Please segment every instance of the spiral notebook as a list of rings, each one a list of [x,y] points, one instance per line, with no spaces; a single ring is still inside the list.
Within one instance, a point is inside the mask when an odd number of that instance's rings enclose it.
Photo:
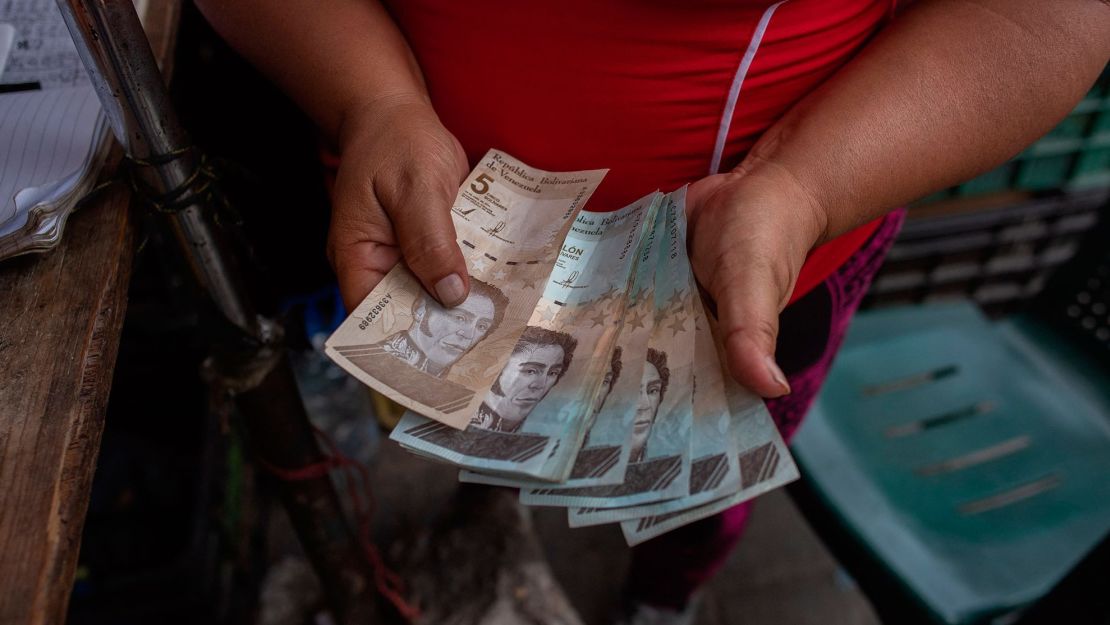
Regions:
[[[25,253],[48,250],[60,242],[67,217],[94,186],[111,147],[110,129],[55,0],[24,0],[0,4],[0,260]],[[142,16],[146,1],[135,2]]]

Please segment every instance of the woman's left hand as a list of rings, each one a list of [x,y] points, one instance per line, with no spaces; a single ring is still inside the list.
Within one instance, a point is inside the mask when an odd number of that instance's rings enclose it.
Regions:
[[[691,185],[687,196],[688,244],[695,277],[715,302],[722,337],[726,349],[729,370],[739,383],[764,397],[777,397],[791,392],[787,380],[774,358],[780,313],[788,301],[808,252],[825,237],[827,219],[821,205],[784,170],[770,163],[761,163],[758,169],[711,175]]]

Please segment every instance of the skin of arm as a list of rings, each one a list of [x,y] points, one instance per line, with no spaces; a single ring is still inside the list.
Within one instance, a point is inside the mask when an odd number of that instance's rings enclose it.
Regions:
[[[1064,118],[1089,89],[1110,58],[1110,4],[1099,0],[1040,1],[1036,0],[923,0],[912,5],[838,73],[799,103],[764,134],[737,169],[696,182],[690,192],[690,246],[695,275],[716,302],[732,374],[743,384],[769,398],[789,392],[789,386],[773,358],[780,312],[787,303],[808,250],[898,206],[988,170],[1009,159]]]
[[[290,95],[313,119],[340,152],[341,162],[334,189],[328,252],[347,308],[352,310],[402,257],[427,291],[445,305],[454,306],[465,300],[470,285],[464,259],[458,247],[449,208],[469,168],[462,147],[435,115],[414,56],[391,17],[377,0],[197,0],[197,6],[216,30],[233,47]]]
[[[278,2],[263,0],[196,0],[196,4],[213,28],[233,47],[294,99],[313,119],[331,141],[339,147],[345,125],[376,103],[393,99],[429,103],[422,76],[409,47],[384,8],[374,0],[336,0],[325,2],[306,0],[285,0]]]

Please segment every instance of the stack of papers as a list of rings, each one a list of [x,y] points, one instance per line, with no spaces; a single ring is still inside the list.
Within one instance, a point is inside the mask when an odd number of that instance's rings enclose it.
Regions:
[[[15,29],[13,25],[9,24],[0,23],[0,73],[6,65],[7,58],[10,52],[15,36]]]
[[[25,0],[0,4],[0,259],[50,249],[59,243],[66,220],[82,198],[93,188],[111,146],[109,127],[55,0]]]
[[[68,87],[64,88],[0,94],[0,199],[0,258],[49,249],[59,243],[66,219],[78,202],[95,184],[100,164],[104,162],[109,144],[107,127],[96,95],[90,87]]]

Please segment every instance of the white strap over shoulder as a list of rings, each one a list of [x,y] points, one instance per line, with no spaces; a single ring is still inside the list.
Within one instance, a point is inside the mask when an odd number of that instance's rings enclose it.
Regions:
[[[782,0],[767,8],[764,12],[741,59],[731,85],[721,118],[708,174],[715,174],[719,172],[721,160],[739,95],[745,78],[773,15],[778,8],[790,0]]]

